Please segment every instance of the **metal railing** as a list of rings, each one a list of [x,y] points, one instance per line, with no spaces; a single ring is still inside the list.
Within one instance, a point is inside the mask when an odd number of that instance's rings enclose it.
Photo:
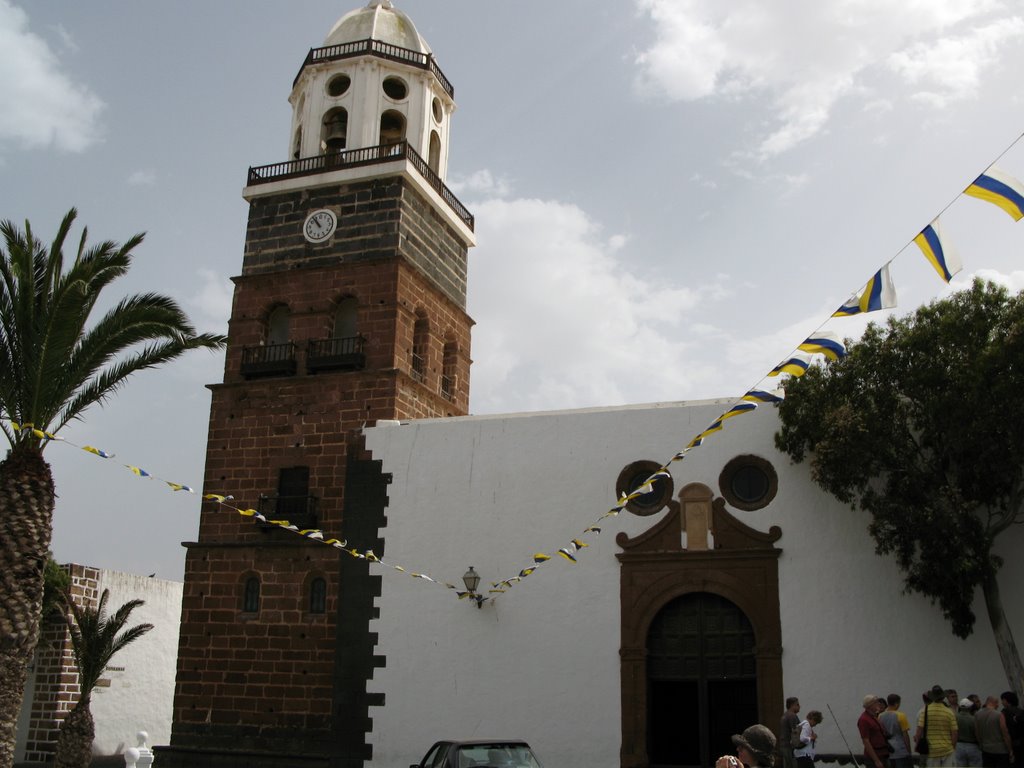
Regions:
[[[454,398],[454,378],[443,374],[440,379],[440,395],[451,402]]]
[[[367,55],[398,62],[430,71],[449,96],[454,99],[454,87],[441,71],[432,55],[371,39],[366,39],[330,46],[310,49],[293,82],[293,88],[306,66],[317,63],[327,62]]]
[[[268,345],[242,348],[241,373],[245,375],[252,375],[265,374],[269,375],[282,374],[294,374],[296,370],[296,347],[294,343],[290,342],[282,344]]]
[[[412,353],[411,358],[410,375],[413,380],[422,383],[425,381],[426,364],[425,358],[418,354]]]
[[[474,230],[475,218],[406,140],[393,144],[386,144],[309,157],[249,168],[247,182],[250,186],[293,178],[314,175],[344,169],[385,163],[407,158],[422,177],[441,197],[470,230]]]
[[[307,348],[306,368],[311,371],[343,368],[353,370],[362,369],[365,365],[364,344],[366,339],[361,336],[322,339],[310,341]]]

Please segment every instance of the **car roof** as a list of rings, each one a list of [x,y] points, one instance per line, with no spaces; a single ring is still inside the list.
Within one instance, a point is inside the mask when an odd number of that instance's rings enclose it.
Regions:
[[[493,745],[497,744],[523,746],[530,746],[524,739],[505,739],[485,739],[463,740],[443,740],[437,743],[446,743],[455,746],[472,746]]]

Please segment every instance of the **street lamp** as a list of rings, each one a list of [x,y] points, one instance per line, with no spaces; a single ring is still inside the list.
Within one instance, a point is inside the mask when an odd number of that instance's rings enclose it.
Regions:
[[[481,578],[472,565],[462,577],[470,598],[476,601],[478,609],[482,608],[482,604],[484,600],[483,596],[478,594],[477,591]]]

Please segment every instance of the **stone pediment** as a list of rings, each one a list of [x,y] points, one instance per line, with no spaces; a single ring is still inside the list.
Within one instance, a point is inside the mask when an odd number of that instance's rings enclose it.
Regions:
[[[682,489],[677,500],[670,501],[668,514],[646,531],[632,538],[621,531],[615,541],[626,553],[633,554],[688,552],[771,550],[781,537],[783,531],[777,526],[771,526],[767,532],[760,531],[742,522],[726,510],[724,499],[715,496],[705,484],[691,483]]]

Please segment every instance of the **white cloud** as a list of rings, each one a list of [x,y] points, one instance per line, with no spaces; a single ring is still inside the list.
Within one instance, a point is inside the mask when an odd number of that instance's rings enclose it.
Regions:
[[[729,296],[727,275],[716,276],[714,285],[679,287],[664,274],[637,275],[624,248],[626,241],[620,234],[605,238],[600,227],[576,206],[554,201],[521,199],[476,203],[479,245],[472,254],[468,308],[477,323],[473,332],[474,348],[488,351],[473,363],[473,411],[498,412],[577,407],[682,398],[692,383],[711,380],[715,367],[695,361],[688,324],[709,304]]]
[[[511,183],[504,177],[495,178],[487,168],[475,172],[466,177],[456,177],[448,180],[448,185],[456,195],[470,194],[486,198],[502,198],[508,196],[512,191]]]
[[[7,0],[0,0],[0,105],[0,146],[8,142],[26,148],[39,148],[53,146],[62,151],[79,152],[98,140],[100,132],[98,118],[104,106],[102,101],[85,86],[72,82],[60,67],[60,63],[45,41],[28,30],[28,15]]]
[[[862,84],[884,62],[908,80],[932,84],[937,89],[920,93],[934,103],[967,96],[984,72],[997,64],[999,51],[1007,42],[1024,34],[1019,18],[1008,16],[1000,0],[845,0],[823,3],[818,0],[782,0],[768,4],[757,0],[636,0],[638,8],[652,20],[656,39],[637,55],[636,89],[651,99],[690,101],[715,97],[735,99],[765,97],[771,100],[775,124],[758,141],[755,158],[765,160],[785,152],[826,130],[837,102],[855,95],[876,106],[881,100]],[[965,31],[959,27],[984,21],[984,25]]]
[[[1024,35],[1024,19],[1014,17],[974,29],[961,37],[945,37],[931,42],[918,42],[904,50],[893,53],[889,58],[889,66],[912,85],[930,85],[932,89],[916,92],[913,97],[942,108],[952,101],[970,97],[981,81],[982,74],[997,62],[1000,49],[1010,41]]]
[[[131,186],[153,186],[156,182],[156,175],[154,171],[150,169],[141,169],[135,171],[128,176],[127,183]]]
[[[959,291],[970,287],[975,278],[992,282],[1006,288],[1012,293],[1018,293],[1024,290],[1024,271],[1018,270],[1006,273],[991,269],[981,269],[962,278],[958,277],[952,281],[952,287]]]
[[[197,324],[209,329],[213,332],[222,333],[226,327],[230,315],[233,296],[233,287],[230,280],[207,268],[200,268],[197,272],[200,284],[193,297],[189,300],[189,304],[199,313]]]

